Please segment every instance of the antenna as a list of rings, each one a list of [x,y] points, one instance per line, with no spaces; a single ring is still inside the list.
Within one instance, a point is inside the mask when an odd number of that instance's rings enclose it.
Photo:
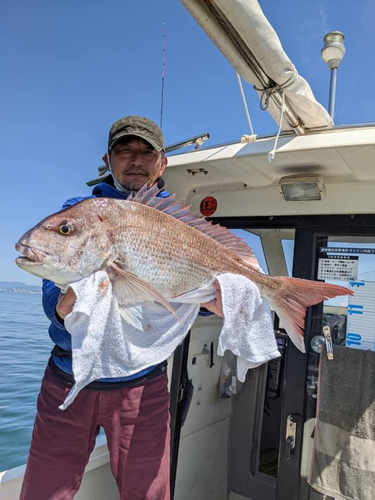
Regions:
[[[165,74],[166,60],[166,25],[164,22],[163,27],[163,42],[162,63],[162,75],[161,96],[161,100],[160,119],[160,128],[162,128],[163,116],[164,93]]]
[[[337,72],[346,51],[344,43],[345,35],[338,31],[334,31],[327,34],[324,38],[324,46],[321,52],[322,60],[328,65],[331,70],[330,90],[329,99],[329,109],[328,111],[333,121],[334,119],[336,95]]]

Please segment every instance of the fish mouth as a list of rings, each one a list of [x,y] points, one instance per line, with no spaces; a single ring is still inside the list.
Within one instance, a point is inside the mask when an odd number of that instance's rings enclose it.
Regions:
[[[47,254],[43,251],[35,248],[31,248],[30,246],[17,242],[14,248],[23,255],[16,259],[16,264],[24,266],[43,265],[47,258]]]

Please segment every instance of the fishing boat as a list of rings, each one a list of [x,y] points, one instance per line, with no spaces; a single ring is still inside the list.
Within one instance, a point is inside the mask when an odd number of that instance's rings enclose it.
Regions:
[[[247,135],[237,142],[201,147],[205,134],[183,143],[193,142],[198,147],[191,151],[171,155],[164,178],[168,188],[200,214],[226,226],[250,242],[268,274],[328,281],[349,286],[361,282],[368,298],[373,299],[375,262],[375,124],[335,126],[333,121],[334,101],[330,103],[330,113],[317,103],[309,86],[297,73],[281,46],[279,39],[255,1],[181,0],[243,79],[254,84],[262,102],[280,127],[279,133],[265,136]],[[223,369],[223,358],[216,354],[222,319],[214,315],[198,318],[184,342],[175,352],[168,364],[171,398],[171,493],[174,500],[301,500],[331,498],[315,489],[308,483],[314,452],[314,434],[317,414],[318,374],[322,356],[333,356],[335,344],[350,348],[375,350],[375,331],[368,316],[362,330],[353,323],[353,302],[348,298],[324,302],[308,309],[305,330],[306,353],[301,353],[288,339],[282,324],[274,313],[274,329],[281,357],[249,371],[245,383],[239,384],[235,376],[235,369]],[[87,467],[77,500],[112,500],[118,498],[117,487],[111,474],[105,437],[100,437]],[[17,500],[25,466],[1,473],[0,499]],[[344,55],[342,33],[333,33],[326,41],[333,80],[337,69],[334,62]]]

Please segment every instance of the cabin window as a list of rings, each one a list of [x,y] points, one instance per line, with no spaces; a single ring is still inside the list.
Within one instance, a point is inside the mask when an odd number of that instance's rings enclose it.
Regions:
[[[354,297],[343,296],[324,301],[323,316],[325,321],[332,330],[332,343],[354,348],[375,350],[375,330],[373,324],[373,318],[375,310],[375,238],[366,236],[328,236],[328,238],[317,239],[319,248],[317,279],[323,279],[327,282],[347,287],[355,293]]]
[[[253,251],[264,273],[269,274],[268,268],[263,247],[261,236],[250,230],[238,229],[232,229],[231,232],[245,241],[248,245]]]
[[[282,242],[281,240],[285,261],[286,265],[288,274],[288,276],[292,276],[293,267],[294,245],[294,239],[282,239]]]

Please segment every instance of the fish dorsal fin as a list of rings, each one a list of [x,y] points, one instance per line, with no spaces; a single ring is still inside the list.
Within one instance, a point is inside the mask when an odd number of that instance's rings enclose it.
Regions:
[[[256,271],[262,271],[259,265],[258,261],[250,247],[240,238],[235,235],[226,228],[216,224],[216,225],[195,213],[190,210],[190,206],[185,207],[183,200],[177,200],[174,194],[166,198],[156,197],[163,189],[159,189],[155,183],[149,190],[146,183],[137,193],[132,192],[128,199],[129,201],[136,202],[143,204],[163,212],[181,221],[205,234],[218,242],[239,256],[243,262]]]

